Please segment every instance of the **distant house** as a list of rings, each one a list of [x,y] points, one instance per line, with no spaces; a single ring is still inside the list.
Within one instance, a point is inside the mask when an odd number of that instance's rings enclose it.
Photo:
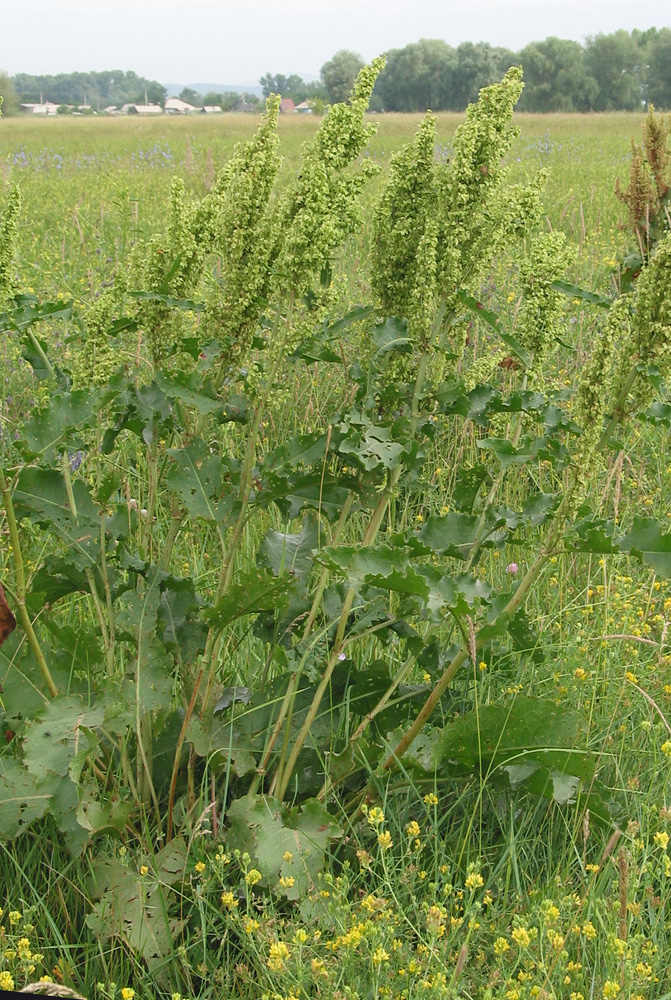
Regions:
[[[235,112],[240,113],[252,113],[256,110],[254,105],[242,99],[238,103],[235,108]]]
[[[160,105],[152,104],[124,104],[120,110],[120,113],[127,114],[149,115],[162,114],[163,110]]]
[[[51,116],[57,114],[58,105],[48,101],[44,102],[36,103],[20,103],[20,111],[27,114],[32,114],[46,116]]]
[[[118,113],[115,105],[108,105],[103,111],[107,114],[113,115]]]
[[[295,106],[295,112],[302,114],[313,114],[313,109],[307,101],[304,101],[299,104]]]
[[[169,114],[187,114],[199,111],[195,106],[176,97],[171,97],[166,100],[165,105],[165,111]]]
[[[218,113],[222,112],[221,106],[217,105],[212,105],[208,106],[203,106],[201,111],[207,114]]]
[[[296,108],[294,103],[291,98],[283,98],[280,102],[280,113],[291,113],[295,112]]]

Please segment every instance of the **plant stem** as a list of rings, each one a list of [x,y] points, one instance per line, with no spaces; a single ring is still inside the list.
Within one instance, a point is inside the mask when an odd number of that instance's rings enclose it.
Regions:
[[[1,462],[0,464],[0,490],[7,519],[14,562],[16,585],[15,594],[19,619],[26,634],[30,648],[34,656],[51,697],[55,698],[59,693],[32,625],[26,606],[26,582],[23,558],[18,529],[11,492]]]
[[[329,572],[327,568],[323,568],[320,574],[311,608],[306,622],[302,639],[304,642],[309,637],[315,622],[321,603],[326,586]],[[330,545],[337,545],[342,534],[354,500],[354,493],[350,492],[347,496],[342,508],[339,518],[330,541]]]
[[[321,681],[317,688],[303,725],[298,733],[280,781],[277,782],[277,797],[282,801],[300,753],[314,721],[336,665],[340,660],[348,617],[351,610],[356,591],[353,587],[349,587],[344,598],[331,654],[325,671]],[[366,548],[375,542],[385,515],[403,471],[403,466],[399,464],[389,475],[387,484],[373,512],[361,542],[361,548]],[[411,416],[410,440],[414,439],[418,427],[420,414],[419,405],[429,359],[429,351],[424,351],[420,359],[411,405]]]
[[[92,601],[103,641],[105,652],[108,677],[114,674],[114,651],[109,632],[102,603],[98,591],[92,566],[87,566],[84,571],[89,587]],[[79,523],[77,508],[72,485],[68,452],[64,450],[62,460],[62,467],[63,475],[69,507],[75,522]],[[102,548],[104,551],[104,519],[101,519],[102,543]],[[106,570],[103,562],[103,572]]]

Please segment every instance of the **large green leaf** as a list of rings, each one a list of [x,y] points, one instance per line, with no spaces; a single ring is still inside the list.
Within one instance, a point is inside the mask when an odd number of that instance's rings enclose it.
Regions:
[[[671,577],[671,532],[664,532],[659,522],[652,518],[635,517],[632,528],[628,532],[616,539],[616,544],[620,551],[630,553],[640,559],[646,564],[651,566],[658,575],[665,577]]]
[[[39,790],[36,776],[29,771],[19,762],[8,756],[1,756],[0,761],[0,840],[10,840],[27,830],[29,825],[43,816],[47,810],[51,796],[51,792]]]
[[[305,516],[301,532],[295,533],[284,533],[270,529],[259,545],[258,559],[259,565],[269,567],[275,576],[288,573],[300,580],[305,580],[310,571],[319,542],[318,522],[314,516]]]
[[[577,298],[597,306],[604,308],[609,309],[613,303],[612,299],[604,297],[574,284],[558,279],[553,282],[551,286],[553,290],[558,291],[571,298]]]
[[[389,317],[375,327],[372,339],[378,355],[382,355],[390,352],[411,353],[413,349],[412,340],[408,337],[407,322],[394,317]]]
[[[205,620],[222,628],[239,618],[252,614],[280,610],[288,605],[290,597],[298,581],[287,572],[277,576],[269,569],[253,568],[242,573],[236,582],[230,586],[224,596],[214,607],[203,612]]]
[[[38,457],[52,462],[64,443],[70,450],[80,448],[82,443],[79,433],[89,426],[100,409],[99,394],[94,387],[80,390],[55,394],[46,407],[33,413],[24,427],[22,437],[18,445],[25,457],[30,461]]]
[[[206,443],[201,439],[194,439],[182,449],[169,449],[168,454],[173,458],[173,463],[166,476],[167,485],[176,493],[187,512],[193,517],[215,524],[224,524],[231,518],[235,505],[235,496],[232,492],[229,476],[231,471],[218,454],[212,452]]]
[[[445,515],[438,515],[430,516],[417,534],[418,539],[431,552],[437,555],[446,555],[461,559],[466,559],[476,539],[480,516],[453,512]]]
[[[252,859],[252,865],[260,871],[265,885],[275,888],[294,901],[310,893],[318,883],[318,876],[324,867],[324,858],[329,842],[342,836],[342,830],[320,802],[315,799],[306,800],[301,806],[289,811],[278,801],[267,796],[255,795],[236,799],[229,808],[227,815],[229,826],[227,841],[229,848],[248,852]],[[293,880],[293,885],[279,886],[280,877]]]
[[[94,730],[103,723],[104,715],[102,708],[88,708],[80,698],[69,696],[61,696],[50,701],[28,728],[23,744],[25,765],[38,780],[55,774],[61,777],[67,775],[74,759],[80,753],[91,753],[97,747],[99,739]]]
[[[65,483],[61,472],[51,469],[28,466],[22,469],[18,476],[14,496],[17,513],[20,517],[28,517],[45,528],[53,528],[69,546],[69,556],[80,570],[97,564],[100,533],[100,514],[85,483],[79,478],[71,485],[77,510],[77,517],[71,510]]]
[[[587,724],[581,716],[552,702],[519,696],[509,705],[484,706],[449,723],[440,733],[432,733],[428,753],[412,756],[408,763],[455,777],[475,774],[511,789],[523,789],[564,804],[576,802],[579,798],[586,804],[593,793],[598,817],[608,822],[617,822],[620,809],[612,794],[605,794],[602,788],[594,791],[597,756],[584,748]]]
[[[558,754],[560,758],[575,750],[576,744],[584,735],[587,727],[585,721],[578,714],[557,705],[553,702],[532,698],[518,697],[508,705],[489,705],[468,713],[444,727],[441,739],[437,742],[435,762],[452,759],[471,768],[482,762],[485,770],[501,766],[524,763],[531,754],[537,759],[544,759],[543,754]]]
[[[525,368],[529,368],[533,359],[527,350],[511,334],[507,333],[499,316],[484,306],[481,302],[463,290],[458,292],[458,298],[460,302],[477,315],[479,319],[483,321],[498,334],[499,338],[503,341],[522,363]]]
[[[182,877],[184,868],[173,842],[157,854],[150,879],[144,880],[130,868],[122,865],[117,859],[103,858],[96,860],[93,873],[98,885],[93,894],[99,898],[85,921],[88,927],[103,943],[116,939],[126,944],[130,951],[144,960],[150,972],[158,976],[172,953],[185,923],[168,917],[168,905],[161,882],[166,881],[170,884]]]

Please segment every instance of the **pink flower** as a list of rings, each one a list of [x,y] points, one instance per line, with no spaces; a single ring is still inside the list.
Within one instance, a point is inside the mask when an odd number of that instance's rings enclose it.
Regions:
[[[518,572],[518,563],[512,562],[506,566],[506,573],[513,575]]]

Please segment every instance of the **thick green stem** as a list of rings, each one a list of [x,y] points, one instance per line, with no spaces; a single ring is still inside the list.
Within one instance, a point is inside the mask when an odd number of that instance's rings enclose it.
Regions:
[[[328,579],[329,573],[328,569],[324,568],[320,574],[310,611],[306,621],[303,636],[303,641],[307,640],[311,632],[318,614],[321,603]],[[337,545],[342,534],[354,500],[354,493],[350,492],[347,497],[343,506],[337,523],[330,541],[330,545]]]
[[[13,556],[16,585],[15,590],[18,616],[27,637],[29,645],[47,687],[49,693],[52,698],[58,696],[58,689],[54,681],[34,630],[26,606],[26,582],[23,558],[18,529],[11,492],[2,466],[0,463],[0,489],[8,525]]]
[[[173,510],[171,516],[170,525],[166,537],[160,559],[160,566],[166,572],[168,572],[173,548],[182,526],[184,518],[184,513]]]
[[[630,392],[639,373],[636,364],[631,370],[622,388],[614,405],[612,413],[607,425],[600,438],[596,450],[601,451],[606,447],[615,428],[622,420],[627,399]]]
[[[232,583],[238,551],[249,514],[249,500],[251,492],[252,475],[256,458],[256,444],[263,414],[275,379],[285,356],[284,344],[286,340],[285,336],[282,346],[278,347],[277,354],[266,380],[264,391],[256,407],[247,442],[239,489],[240,508],[230,541],[227,546],[222,537],[222,548],[225,555],[223,559],[215,596],[215,604],[220,601]],[[201,714],[207,711],[217,663],[217,651],[219,647],[220,636],[216,626],[212,626],[208,634],[202,660],[205,665],[209,664],[206,686],[201,708]],[[287,330],[291,320],[292,308],[290,305],[285,321]],[[280,319],[279,310],[273,333],[276,333]]]
[[[99,595],[92,566],[87,566],[84,571],[89,587],[96,618],[100,629],[105,651],[107,672],[109,677],[114,674],[114,651],[102,602]],[[64,451],[62,459],[62,471],[70,510],[75,521],[79,524],[78,513],[72,485],[68,452]],[[104,519],[102,525],[102,545],[103,551],[105,542],[104,535]],[[103,572],[105,572],[105,566],[103,562]]]
[[[341,611],[331,654],[324,674],[314,696],[302,727],[297,735],[281,779],[277,781],[277,796],[281,801],[284,796],[300,753],[316,717],[336,665],[341,658],[345,632],[356,591],[351,586],[346,593]],[[361,549],[374,544],[388,508],[403,471],[403,467],[399,465],[389,475],[387,485],[377,503],[361,542]],[[420,401],[429,359],[429,352],[425,350],[420,359],[411,405],[411,416],[410,439],[414,439],[419,424],[420,410]]]
[[[490,506],[494,501],[497,493],[504,481],[508,472],[508,468],[501,468],[494,480],[486,498],[477,528],[475,537],[470,550],[469,555],[464,567],[464,572],[469,572],[478,554],[481,545],[485,537],[486,518]],[[523,426],[522,414],[520,415],[511,442],[514,448],[518,445]],[[523,382],[522,390],[526,389],[527,377],[525,376]]]

